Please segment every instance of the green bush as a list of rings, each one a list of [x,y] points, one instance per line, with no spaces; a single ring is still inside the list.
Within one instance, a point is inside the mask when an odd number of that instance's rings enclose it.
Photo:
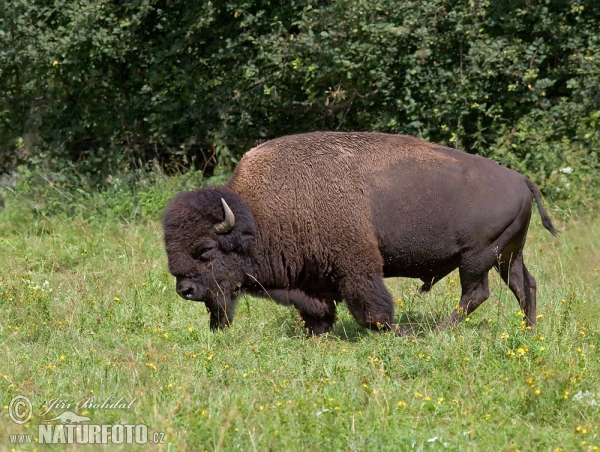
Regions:
[[[167,169],[178,163],[219,174],[229,172],[243,153],[258,142],[286,134],[314,130],[375,130],[413,135],[487,156],[526,173],[554,200],[590,205],[598,195],[600,88],[600,10],[593,1],[523,0],[508,2],[496,0],[429,1],[283,0],[185,2],[180,0],[150,0],[112,3],[98,0],[6,0],[0,10],[0,168],[6,172],[43,155],[46,166],[60,171],[66,162],[78,162],[77,171],[99,185],[115,174],[153,160]]]
[[[133,170],[111,176],[101,185],[92,185],[89,179],[79,174],[75,167],[68,167],[62,172],[47,173],[40,171],[31,171],[27,166],[20,166],[13,176],[14,185],[0,190],[0,197],[5,196],[5,208],[0,214],[4,220],[0,226],[0,236],[3,228],[26,230],[31,227],[41,233],[45,232],[50,218],[54,217],[91,223],[121,222],[159,220],[166,205],[173,196],[183,190],[192,190],[207,185],[224,182],[223,177],[216,176],[206,179],[199,171],[188,171],[173,177],[166,176],[158,167]]]

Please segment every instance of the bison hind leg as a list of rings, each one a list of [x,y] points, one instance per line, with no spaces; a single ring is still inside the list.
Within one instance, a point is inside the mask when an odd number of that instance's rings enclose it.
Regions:
[[[469,275],[460,270],[460,277],[462,289],[462,295],[457,307],[445,320],[438,324],[437,329],[441,331],[461,321],[471,313],[478,307],[488,298],[490,294],[488,282],[488,274],[487,270],[483,275]]]
[[[535,280],[526,267],[523,261],[523,256],[521,252],[513,262],[507,261],[501,261],[495,267],[499,272],[503,280],[509,287],[517,299],[522,310],[526,317],[527,325],[532,333],[535,332],[536,320],[537,320],[536,311],[536,292],[537,285]]]

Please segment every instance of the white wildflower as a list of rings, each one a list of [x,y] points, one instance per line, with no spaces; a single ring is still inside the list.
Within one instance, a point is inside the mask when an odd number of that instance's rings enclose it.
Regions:
[[[600,406],[600,393],[595,394],[589,391],[584,392],[580,391],[573,396],[573,401],[574,400],[586,406],[593,407]]]

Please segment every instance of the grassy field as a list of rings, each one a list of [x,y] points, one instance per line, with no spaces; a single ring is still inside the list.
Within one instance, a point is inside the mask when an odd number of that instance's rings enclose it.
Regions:
[[[343,304],[333,333],[317,338],[307,338],[296,312],[265,300],[243,297],[240,302],[234,327],[222,332],[210,333],[205,306],[180,299],[174,291],[174,280],[167,272],[159,222],[69,221],[52,217],[19,224],[8,223],[6,211],[0,214],[0,450],[45,448],[40,445],[11,445],[11,434],[31,434],[35,439],[41,419],[55,417],[65,409],[54,408],[42,416],[55,398],[71,404],[92,398],[98,403],[112,396],[132,405],[127,409],[69,408],[99,424],[146,424],[150,432],[164,432],[164,444],[150,447],[163,450],[511,450],[597,450],[600,445],[600,227],[598,222],[572,219],[561,225],[563,233],[556,239],[542,229],[535,214],[524,260],[538,282],[538,331],[534,336],[525,331],[516,300],[495,274],[491,275],[491,298],[457,329],[441,334],[428,332],[413,340],[369,332],[357,326]],[[417,322],[425,329],[449,313],[461,293],[457,274],[452,274],[426,295],[417,294],[418,281],[388,279],[400,320]],[[9,417],[9,402],[19,393],[32,400],[34,416],[25,426],[13,423]]]

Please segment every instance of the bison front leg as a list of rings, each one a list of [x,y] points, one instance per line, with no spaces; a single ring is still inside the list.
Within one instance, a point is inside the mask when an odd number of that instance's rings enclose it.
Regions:
[[[385,286],[381,275],[372,274],[346,277],[341,284],[341,292],[347,303],[350,311],[359,325],[375,330],[383,331],[392,330],[400,332],[393,322],[394,310],[393,300],[391,295]]]
[[[299,310],[300,315],[303,320],[308,331],[309,335],[319,335],[331,331],[336,318],[336,309],[335,304],[332,300],[331,304],[327,303],[322,307],[323,309],[316,316],[313,312],[304,310]]]
[[[332,330],[336,317],[336,305],[334,299],[320,299],[312,297],[299,290],[278,290],[270,291],[270,295],[279,303],[285,305],[292,305],[297,308],[303,321],[308,331],[309,335],[318,335],[326,333]]]

